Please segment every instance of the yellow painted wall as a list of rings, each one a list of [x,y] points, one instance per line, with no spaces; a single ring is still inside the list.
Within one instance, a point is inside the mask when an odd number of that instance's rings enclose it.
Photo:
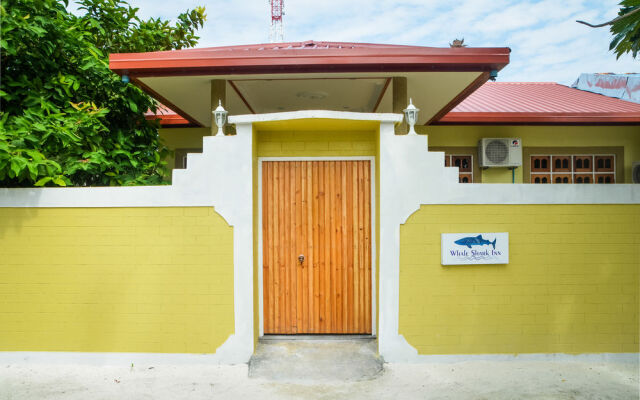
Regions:
[[[202,149],[203,145],[203,137],[211,134],[210,128],[166,128],[158,130],[162,142],[171,150],[173,151],[177,149]],[[175,155],[171,154],[165,160],[169,169],[173,169],[175,166]]]
[[[211,134],[210,128],[165,128],[159,130],[159,134],[165,145],[171,149],[184,148],[202,148],[202,138]]]
[[[400,277],[400,333],[422,354],[553,353],[639,352],[640,232],[640,205],[429,205],[422,207],[401,226]],[[457,232],[510,232],[510,261],[508,265],[440,266],[440,234]]]
[[[152,352],[167,353],[213,353],[234,331],[233,300],[233,230],[211,207],[167,207],[154,208],[0,208],[0,351]]]
[[[290,124],[278,124],[276,129],[269,127],[264,130],[258,128],[255,143],[257,144],[259,157],[306,157],[313,156],[317,157],[326,156],[375,156],[377,129],[369,129],[371,125],[368,121],[358,124],[340,121],[334,124],[307,120],[302,123],[297,120],[293,121],[284,121]],[[164,142],[170,149],[187,148],[202,148],[202,138],[210,133],[208,128],[172,128],[160,130],[160,135]],[[321,129],[313,125],[318,125]]]
[[[640,127],[636,126],[512,126],[438,126],[416,127],[419,133],[429,134],[429,145],[436,147],[444,146],[475,147],[480,139],[486,137],[521,137],[524,147],[577,147],[624,146],[625,183],[631,183],[631,166],[634,161],[640,161]],[[343,126],[315,122],[320,127],[314,127],[314,122],[303,121],[285,121],[275,128],[271,127],[261,133],[258,137],[261,149],[260,157],[275,156],[307,156],[311,154],[315,156],[368,156],[375,155],[375,145],[374,130],[366,130],[354,124]],[[171,149],[202,147],[202,137],[211,134],[208,128],[166,128],[160,130],[160,135],[166,145]],[[512,172],[505,168],[490,168],[482,171],[482,183],[512,183]],[[523,169],[518,167],[515,171],[515,183],[523,183]],[[168,162],[173,167],[173,157]]]
[[[334,157],[341,156],[376,156],[375,131],[259,131],[257,135],[258,157],[315,157],[330,156]]]
[[[430,126],[428,127],[417,127],[420,133],[425,133],[429,135],[429,146],[477,146],[479,139],[487,137],[520,137],[524,147],[584,147],[607,146],[624,146],[625,182],[631,183],[631,168],[633,161],[640,161],[640,126],[495,126]],[[491,168],[482,171],[482,183],[512,183],[511,171],[505,168]],[[522,167],[515,170],[516,183],[522,182]]]

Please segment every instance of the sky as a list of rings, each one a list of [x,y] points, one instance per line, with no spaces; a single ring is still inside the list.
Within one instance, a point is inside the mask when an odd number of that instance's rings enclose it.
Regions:
[[[608,27],[595,29],[574,22],[578,19],[594,23],[603,22],[617,16],[618,0],[527,0],[521,1],[507,0],[284,0],[284,41],[308,40],[377,43],[445,47],[456,38],[465,40],[465,44],[474,47],[511,47],[511,63],[500,72],[498,81],[551,81],[571,85],[582,72],[640,72],[640,61],[625,55],[616,61],[616,55],[608,50],[611,37]],[[140,9],[139,14],[142,18],[155,17],[173,19],[180,13],[201,5],[207,8],[207,21],[199,33],[201,38],[198,47],[264,43],[269,42],[270,10],[268,0],[130,0],[131,5]]]

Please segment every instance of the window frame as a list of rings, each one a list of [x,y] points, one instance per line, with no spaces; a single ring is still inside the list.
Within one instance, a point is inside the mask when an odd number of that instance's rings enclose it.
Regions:
[[[536,173],[531,171],[531,156],[550,156],[550,165],[549,172],[539,173],[541,175],[547,175],[551,178],[549,183],[553,184],[553,175],[570,175],[572,182],[567,184],[572,184],[574,179],[574,175],[579,175],[590,174],[593,180],[590,184],[597,183],[597,175],[614,175],[616,184],[624,183],[624,147],[620,146],[611,146],[609,147],[523,147],[523,183],[533,183],[532,178]],[[571,171],[554,173],[553,168],[553,156],[572,156],[569,163]],[[575,156],[591,156],[591,172],[576,172],[574,169]],[[606,171],[596,172],[597,165],[595,163],[597,156],[614,156],[612,167],[614,171]]]
[[[187,169],[187,155],[190,153],[202,153],[203,149],[201,148],[178,148],[174,150],[174,165],[172,169]]]
[[[429,151],[440,152],[444,152],[446,157],[460,156],[471,157],[471,172],[459,172],[459,176],[462,175],[472,175],[472,182],[468,183],[481,183],[481,176],[482,178],[481,170],[479,167],[477,153],[477,147],[438,146],[429,147]]]

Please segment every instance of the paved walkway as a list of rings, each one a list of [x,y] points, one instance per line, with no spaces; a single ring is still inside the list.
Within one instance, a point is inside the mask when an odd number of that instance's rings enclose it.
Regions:
[[[322,399],[390,399],[394,400],[417,399],[485,399],[489,400],[512,399],[596,399],[639,400],[638,364],[620,363],[528,362],[513,361],[503,362],[475,361],[471,362],[444,364],[385,364],[383,373],[374,379],[359,381],[301,382],[286,382],[248,377],[248,366],[200,366],[196,365],[160,366],[124,366],[120,367],[64,365],[0,365],[0,399],[38,400],[61,399],[69,400],[130,399]]]
[[[334,338],[327,340],[315,338],[308,340],[301,339],[292,340],[287,338],[282,340],[274,339],[261,339],[249,363],[249,378],[265,378],[266,380],[287,383],[325,383],[370,380],[378,378],[383,371],[383,360],[377,353],[377,341],[371,338],[349,339]]]

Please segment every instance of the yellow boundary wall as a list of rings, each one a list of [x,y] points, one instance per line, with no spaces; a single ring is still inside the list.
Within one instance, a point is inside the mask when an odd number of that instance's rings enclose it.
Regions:
[[[399,331],[420,354],[561,353],[635,353],[639,352],[640,230],[640,205],[424,205],[400,227],[400,302]],[[509,265],[440,266],[440,234],[457,232],[510,232],[510,260]]]
[[[250,249],[255,245],[256,195],[248,197],[257,174],[247,167],[259,157],[376,156],[378,224],[380,305],[379,346],[386,360],[415,360],[414,349],[397,334],[403,334],[421,354],[638,352],[638,193],[632,185],[545,187],[530,185],[457,185],[451,170],[443,168],[441,154],[428,154],[424,135],[393,136],[394,117],[374,116],[383,122],[330,120],[335,113],[314,111],[276,117],[312,115],[295,123],[288,121],[263,122],[258,115],[254,126],[246,115],[237,126],[238,135],[204,137],[204,154],[189,155],[189,169],[174,171],[173,186],[142,188],[47,189],[2,189],[0,216],[0,346],[0,350],[104,352],[218,353],[211,361],[246,362],[252,353],[255,336],[257,263]],[[440,232],[507,231],[511,233],[512,261],[508,266],[441,267],[439,249]],[[538,205],[426,205],[402,224],[419,203],[441,204],[462,201],[496,203],[507,202]],[[636,205],[550,205],[549,203],[632,203]],[[209,204],[214,204],[234,229],[213,211]],[[47,208],[75,205],[103,208]],[[43,208],[10,208],[30,205]]]
[[[233,279],[233,229],[210,207],[152,207],[148,208],[0,208],[0,351],[142,352],[175,353],[213,353],[234,332]]]

